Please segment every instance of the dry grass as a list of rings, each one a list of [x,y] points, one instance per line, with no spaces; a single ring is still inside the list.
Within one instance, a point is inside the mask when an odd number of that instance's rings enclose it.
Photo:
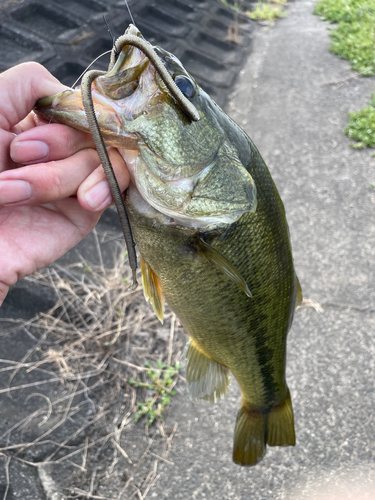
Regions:
[[[29,321],[7,320],[8,328],[1,334],[11,336],[21,329],[33,346],[16,360],[0,359],[1,398],[12,397],[23,403],[18,422],[14,418],[0,437],[0,455],[3,459],[6,481],[9,486],[9,465],[15,460],[37,467],[43,484],[54,484],[54,472],[50,472],[50,483],[45,481],[46,469],[57,472],[57,483],[64,488],[66,498],[96,498],[100,499],[145,498],[158,477],[157,471],[159,460],[169,462],[167,457],[176,428],[165,428],[161,419],[150,429],[142,418],[135,424],[138,405],[150,397],[146,367],[160,365],[174,366],[181,359],[186,337],[172,312],[167,309],[163,326],[159,323],[150,307],[145,303],[141,286],[135,293],[127,290],[130,270],[124,257],[124,248],[118,241],[113,241],[113,264],[109,270],[104,264],[99,237],[95,235],[100,265],[92,266],[82,261],[63,269],[56,264],[26,279],[39,287],[47,287],[56,298],[54,307]],[[67,480],[60,479],[62,464],[71,471]],[[128,383],[129,378],[146,382],[137,389]]]

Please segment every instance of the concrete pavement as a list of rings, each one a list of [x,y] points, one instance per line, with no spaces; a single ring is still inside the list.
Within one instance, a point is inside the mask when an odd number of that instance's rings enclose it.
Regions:
[[[246,131],[257,146],[269,167],[285,205],[291,233],[295,263],[305,297],[319,302],[325,311],[321,314],[310,308],[297,311],[288,344],[287,380],[291,390],[296,422],[297,444],[295,448],[269,448],[264,461],[252,469],[240,468],[231,462],[233,431],[239,403],[239,391],[235,386],[224,401],[215,407],[200,407],[179,396],[172,406],[168,419],[180,423],[170,458],[175,466],[161,464],[162,476],[150,495],[159,499],[188,499],[193,498],[250,500],[375,498],[375,223],[375,191],[370,185],[375,179],[375,161],[370,150],[353,150],[343,132],[348,113],[367,104],[374,87],[374,78],[356,78],[348,63],[329,52],[328,25],[312,14],[314,2],[298,1],[290,5],[288,17],[277,22],[273,30],[259,29],[253,40],[253,51],[243,70],[227,111]]]

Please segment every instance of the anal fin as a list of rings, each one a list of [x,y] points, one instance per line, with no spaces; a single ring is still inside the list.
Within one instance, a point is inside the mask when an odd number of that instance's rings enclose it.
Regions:
[[[142,282],[145,299],[150,302],[157,316],[161,323],[163,323],[164,309],[164,302],[162,290],[158,279],[156,275],[152,269],[146,261],[145,262],[142,257],[140,258],[141,264],[142,278]]]
[[[191,338],[186,356],[187,361],[186,370],[186,376],[189,395],[193,401],[206,401],[214,403],[224,397],[228,389],[230,381],[230,373],[228,369],[207,356]]]
[[[282,403],[272,409],[267,418],[267,444],[271,446],[294,446],[296,442],[294,424],[294,418],[290,394],[288,389],[287,395]]]

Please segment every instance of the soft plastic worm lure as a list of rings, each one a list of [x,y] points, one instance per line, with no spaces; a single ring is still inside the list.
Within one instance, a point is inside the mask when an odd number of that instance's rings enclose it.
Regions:
[[[111,191],[119,217],[125,240],[128,254],[129,262],[132,272],[132,277],[133,281],[129,288],[130,290],[134,290],[138,285],[136,277],[137,261],[135,247],[135,243],[132,234],[122,195],[112,166],[108,156],[95,113],[91,92],[92,83],[96,77],[109,73],[112,69],[117,59],[116,55],[120,53],[123,47],[127,45],[131,45],[136,47],[144,53],[154,66],[167,88],[189,118],[194,121],[199,121],[199,114],[195,107],[182,93],[164,66],[163,63],[149,42],[137,36],[125,34],[117,39],[112,50],[108,72],[93,70],[88,72],[83,76],[81,90],[83,104],[89,127]]]

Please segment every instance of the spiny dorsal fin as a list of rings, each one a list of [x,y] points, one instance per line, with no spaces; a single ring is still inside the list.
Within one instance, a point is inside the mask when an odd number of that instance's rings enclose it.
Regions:
[[[252,295],[245,280],[229,260],[222,254],[217,250],[208,244],[200,237],[198,249],[198,253],[205,257],[208,261],[215,265],[221,271],[232,281],[237,284],[240,288],[248,297],[252,297]]]
[[[140,258],[141,263],[142,279],[143,288],[145,299],[150,302],[157,316],[161,323],[163,323],[164,309],[164,301],[162,291],[159,280],[154,272],[147,262]]]
[[[215,403],[225,396],[229,386],[230,380],[230,374],[228,369],[207,356],[191,338],[186,356],[187,361],[186,370],[186,377],[189,395],[193,401],[206,401]]]

